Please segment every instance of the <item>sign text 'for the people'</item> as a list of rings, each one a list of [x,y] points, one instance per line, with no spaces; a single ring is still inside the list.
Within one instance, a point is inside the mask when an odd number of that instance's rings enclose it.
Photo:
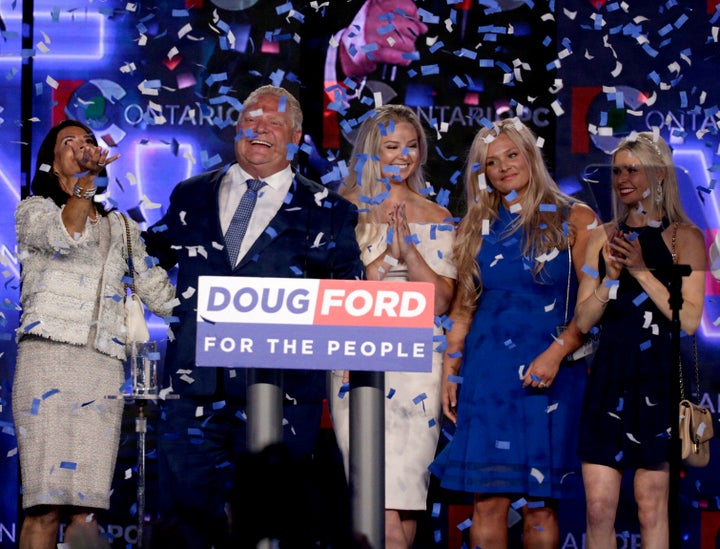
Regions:
[[[320,369],[430,371],[433,351],[434,287],[429,283],[232,277],[200,277],[198,288],[198,321],[196,361],[199,366],[252,367],[293,369]]]

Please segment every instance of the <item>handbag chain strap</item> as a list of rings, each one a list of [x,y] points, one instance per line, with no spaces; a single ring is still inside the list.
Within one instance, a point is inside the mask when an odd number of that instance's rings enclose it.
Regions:
[[[693,351],[694,361],[695,381],[697,393],[697,400],[699,406],[701,399],[701,394],[699,370],[697,344],[697,340],[695,336],[693,336]],[[675,222],[673,225],[673,229],[671,243],[671,252],[673,264],[678,264],[678,257],[676,249],[677,238],[677,234],[679,226],[679,222]],[[683,370],[682,361],[680,361],[678,371],[679,369],[679,384],[681,400],[685,400],[685,394],[683,378]]]
[[[131,289],[132,293],[136,293],[135,289],[134,278],[134,268],[132,255],[132,251],[131,236],[128,222],[126,216],[121,213],[117,213],[122,219],[124,223],[125,227],[126,235],[127,257],[128,275],[131,280],[131,284],[125,284],[126,291],[128,287]]]

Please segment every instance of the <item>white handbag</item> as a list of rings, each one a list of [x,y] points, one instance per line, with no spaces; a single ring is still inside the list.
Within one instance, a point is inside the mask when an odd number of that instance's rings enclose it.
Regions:
[[[126,296],[124,304],[125,310],[126,341],[127,345],[134,341],[139,342],[147,342],[150,338],[148,327],[145,319],[144,306],[138,295],[133,292]]]
[[[125,284],[126,292],[124,300],[125,317],[126,339],[126,344],[129,345],[133,342],[147,342],[150,338],[148,327],[145,318],[145,309],[140,297],[135,293],[134,277],[134,273],[131,238],[129,226],[126,216],[120,213],[125,225],[126,233],[127,262],[128,272],[128,277],[133,281],[129,284]],[[129,295],[127,292],[128,288],[130,291]]]

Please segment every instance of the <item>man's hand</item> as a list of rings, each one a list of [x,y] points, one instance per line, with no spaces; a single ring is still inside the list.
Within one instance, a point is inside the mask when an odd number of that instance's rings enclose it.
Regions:
[[[375,71],[378,63],[407,66],[413,61],[413,54],[417,53],[414,40],[428,31],[427,26],[419,20],[417,7],[412,0],[367,0],[348,27],[343,31],[340,47],[340,59],[343,72],[351,78],[361,78]]]

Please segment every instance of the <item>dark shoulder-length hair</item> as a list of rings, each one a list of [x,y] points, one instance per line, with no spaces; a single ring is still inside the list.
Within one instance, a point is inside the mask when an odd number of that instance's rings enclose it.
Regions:
[[[84,130],[91,139],[94,145],[98,147],[98,142],[90,128],[81,122],[69,119],[61,122],[51,128],[43,140],[37,154],[34,176],[31,185],[32,195],[40,196],[51,199],[61,208],[66,203],[69,197],[62,189],[58,178],[53,168],[55,156],[54,150],[59,132],[68,127],[78,127]],[[95,202],[95,207],[101,215],[105,215],[107,211],[100,202]],[[98,177],[106,177],[107,173],[103,168]]]

